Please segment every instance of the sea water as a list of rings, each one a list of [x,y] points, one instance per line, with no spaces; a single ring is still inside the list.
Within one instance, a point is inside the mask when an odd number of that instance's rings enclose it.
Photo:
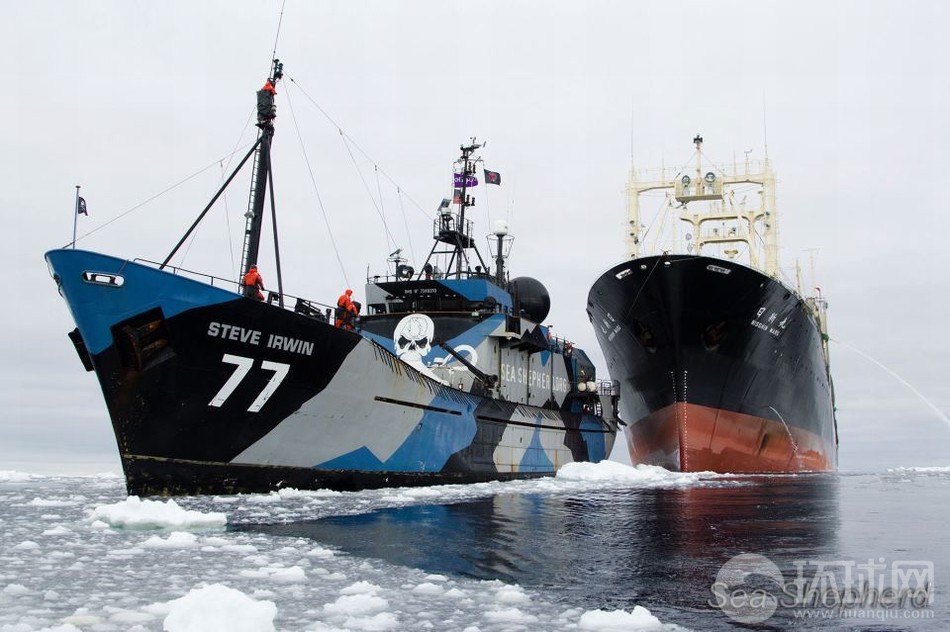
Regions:
[[[283,490],[279,493],[168,499],[128,497],[119,476],[47,476],[0,472],[0,632],[100,630],[457,630],[462,631],[818,629],[837,630],[943,630],[950,626],[949,468],[908,468],[872,474],[812,474],[758,477],[676,473],[608,462],[567,467],[558,477],[529,481],[349,492]]]

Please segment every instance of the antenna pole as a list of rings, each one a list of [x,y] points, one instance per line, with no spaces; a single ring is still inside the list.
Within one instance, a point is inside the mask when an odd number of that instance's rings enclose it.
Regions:
[[[473,177],[474,173],[472,163],[470,159],[472,154],[483,145],[474,143],[475,138],[472,138],[472,144],[468,146],[461,146],[463,167],[462,182],[462,186],[460,194],[460,205],[459,228],[463,241],[469,238],[465,231],[465,211],[468,206],[473,205],[468,198],[467,193],[468,178]],[[456,273],[458,278],[461,278],[463,259],[465,260],[463,242],[461,242],[457,245],[458,251],[458,258],[456,262]]]
[[[505,234],[496,231],[495,235],[497,239],[496,271],[496,282],[500,287],[505,287],[505,275],[504,250],[503,250]]]
[[[697,183],[701,180],[702,176],[702,165],[701,160],[702,156],[702,152],[701,148],[703,143],[703,139],[701,135],[697,134],[693,140],[696,150],[696,175]]]
[[[75,249],[76,242],[77,236],[77,229],[79,209],[80,209],[79,205],[80,195],[79,196],[80,189],[80,185],[75,185],[76,193],[74,205],[74,214],[73,212],[74,221],[72,242],[72,248]]]

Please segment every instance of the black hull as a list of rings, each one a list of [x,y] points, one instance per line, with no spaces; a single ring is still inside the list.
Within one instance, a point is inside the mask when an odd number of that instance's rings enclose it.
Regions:
[[[399,472],[389,471],[373,472],[353,470],[329,470],[262,465],[249,465],[199,462],[146,457],[125,456],[123,461],[128,493],[138,496],[211,495],[266,492],[287,488],[311,490],[322,489],[349,491],[395,487],[412,487],[451,484],[462,484],[534,478],[549,476],[547,472],[530,472],[514,473],[465,471],[453,472]]]
[[[794,292],[780,282],[746,266],[707,257],[669,256],[639,258],[617,265],[599,278],[589,293],[588,312],[613,379],[620,381],[620,416],[627,424],[627,442],[634,463],[648,463],[684,471],[760,472],[834,469],[836,463],[837,443],[832,389],[820,332],[811,308]]]

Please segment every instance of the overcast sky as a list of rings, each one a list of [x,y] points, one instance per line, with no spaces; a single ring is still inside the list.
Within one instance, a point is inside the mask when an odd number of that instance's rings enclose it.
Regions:
[[[266,77],[275,40],[287,77],[279,87],[275,171],[285,291],[330,303],[349,284],[360,297],[367,271],[385,271],[386,255],[399,246],[419,266],[431,247],[431,219],[440,199],[451,193],[451,163],[470,136],[487,141],[484,166],[502,173],[503,187],[476,188],[476,234],[488,234],[493,220],[507,217],[516,240],[509,264],[513,274],[538,277],[551,292],[554,332],[577,342],[607,371],[584,311],[588,288],[601,273],[624,257],[625,185],[632,158],[638,167],[677,166],[691,158],[693,135],[702,133],[707,157],[726,162],[750,148],[761,159],[766,145],[777,172],[782,265],[788,269],[815,248],[818,283],[828,300],[843,470],[870,470],[899,466],[950,464],[950,393],[947,324],[950,284],[946,234],[950,95],[949,4],[942,2],[676,2],[584,1],[380,2],[287,0],[278,39],[281,1],[56,1],[0,2],[0,64],[6,84],[0,197],[7,223],[6,300],[0,315],[0,469],[119,471],[118,458],[105,406],[94,375],[85,373],[65,334],[74,326],[45,266],[42,253],[71,241],[75,185],[81,185],[90,215],[79,219],[79,247],[161,262],[217,189],[232,154],[253,140],[254,94]],[[233,277],[247,202],[247,175],[213,211],[178,264],[223,276]],[[262,249],[264,280],[275,284],[271,245]],[[139,208],[135,207],[191,176],[186,182]]]

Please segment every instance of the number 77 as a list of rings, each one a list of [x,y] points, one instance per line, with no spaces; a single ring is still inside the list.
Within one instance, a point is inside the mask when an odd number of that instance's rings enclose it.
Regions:
[[[236,366],[234,371],[213,399],[209,402],[209,406],[221,407],[233,393],[253,366],[255,359],[229,354],[224,354],[222,361]],[[268,400],[281,383],[288,373],[290,368],[289,364],[266,361],[262,361],[261,368],[270,371],[274,371],[274,375],[270,378],[264,388],[248,408],[248,412],[258,412]]]

